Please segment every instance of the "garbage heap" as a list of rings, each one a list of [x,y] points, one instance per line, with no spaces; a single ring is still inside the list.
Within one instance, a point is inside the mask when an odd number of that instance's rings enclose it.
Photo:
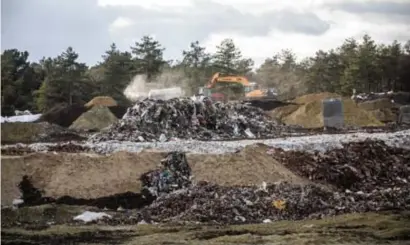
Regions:
[[[358,192],[335,192],[316,185],[292,185],[288,183],[271,184],[265,188],[251,187],[232,187],[207,184],[196,186],[159,197],[153,204],[144,208],[143,213],[149,213],[152,220],[159,222],[176,221],[209,222],[213,222],[225,224],[258,223],[281,220],[298,220],[307,218],[313,219],[346,213],[391,210],[405,210],[410,208],[410,188],[399,188],[373,191],[368,193]]]
[[[129,108],[123,119],[118,122],[113,124],[109,129],[93,136],[90,140],[96,142],[111,140],[130,141],[134,142],[155,141],[168,141],[174,138],[208,140],[231,139],[263,137],[274,137],[279,135],[284,127],[268,117],[262,109],[254,107],[238,102],[221,103],[223,102],[212,103],[207,97],[202,100],[193,100],[189,98],[175,98],[168,100],[151,100],[147,99],[139,102],[132,108]]]
[[[282,161],[287,168],[306,179],[303,183],[293,184],[285,182],[271,184],[261,183],[261,186],[220,186],[204,182],[193,185],[188,182],[190,171],[179,171],[184,178],[183,184],[176,185],[172,193],[169,189],[157,188],[161,193],[151,205],[145,207],[140,211],[152,220],[158,222],[176,221],[205,222],[228,224],[268,222],[278,220],[295,220],[309,218],[315,218],[346,213],[391,210],[410,210],[410,150],[392,148],[379,141],[366,141],[344,144],[342,149],[338,149],[322,153],[308,153],[275,149],[268,151],[272,156]],[[180,166],[187,166],[182,153],[174,153],[167,158],[173,166],[177,166],[176,161],[181,160]],[[158,181],[151,181],[149,186],[161,186]]]
[[[159,196],[162,194],[171,192],[180,189],[188,187],[191,185],[191,170],[187,162],[185,154],[178,152],[171,152],[162,160],[159,168],[155,170],[146,173],[142,175],[140,179],[144,187],[144,188],[148,189],[153,196]]]
[[[388,146],[382,141],[367,140],[362,142],[352,142],[343,144],[343,148],[330,150],[324,153],[317,152],[313,154],[305,152],[295,151],[285,151],[279,148],[268,151],[274,158],[282,163],[293,172],[308,179],[316,182],[328,184],[341,190],[360,191],[368,192],[374,190],[379,190],[389,188],[404,187],[409,185],[410,165],[410,151],[402,148],[393,148]]]

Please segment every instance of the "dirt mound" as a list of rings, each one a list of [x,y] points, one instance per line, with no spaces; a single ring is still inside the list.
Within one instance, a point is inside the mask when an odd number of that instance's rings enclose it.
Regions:
[[[2,156],[1,172],[2,196],[2,204],[10,204],[12,200],[20,196],[18,185],[24,175],[28,175],[35,188],[44,191],[43,196],[58,198],[64,196],[70,196],[76,198],[96,198],[130,191],[139,193],[141,186],[139,179],[142,174],[156,168],[165,155],[161,153],[143,152],[136,154],[123,152],[119,152],[109,156],[98,156],[87,154],[73,154],[61,153],[57,154],[49,153],[37,153],[28,155],[21,157],[6,157]]]
[[[42,115],[39,120],[39,121],[43,121],[59,125],[63,127],[68,127],[79,117],[85,112],[88,110],[87,108],[82,105],[78,104],[69,105],[63,104],[59,104],[61,105],[57,105],[43,114]]]
[[[117,106],[118,104],[112,97],[106,96],[99,96],[95,97],[87,103],[84,106],[88,108],[95,106],[107,106],[105,107]]]
[[[209,154],[205,155],[191,154],[187,154],[188,163],[192,170],[194,180],[198,182],[205,181],[225,186],[244,185],[260,185],[264,182],[268,183],[272,183],[280,181],[286,181],[297,184],[307,183],[307,181],[297,176],[291,172],[281,164],[272,158],[266,153],[268,148],[266,145],[254,145],[253,146],[249,146],[237,153],[223,154],[215,155]]]
[[[358,104],[359,107],[366,110],[372,114],[377,119],[382,122],[392,122],[397,121],[398,113],[398,106],[394,103],[388,98],[383,98],[379,99],[368,101],[363,102]]]
[[[117,121],[119,119],[105,106],[93,106],[91,109],[84,113],[71,124],[70,129],[83,130],[96,130],[98,131],[109,126]]]
[[[340,98],[340,95],[329,93],[322,93],[318,94],[313,94],[302,96],[292,101],[301,105],[290,105],[278,108],[269,113],[270,115],[280,120],[284,123],[290,125],[299,125],[308,128],[316,128],[323,127],[322,100],[328,98]],[[378,120],[369,112],[357,106],[357,104],[352,100],[348,98],[343,98],[344,121],[346,126],[358,126],[362,127],[369,126],[383,126],[383,123]]]
[[[1,123],[1,143],[4,144],[29,143],[40,142],[54,142],[76,140],[84,140],[85,138],[81,136],[76,133],[61,127],[57,125],[50,124],[46,122],[38,123],[15,122],[13,123]]]

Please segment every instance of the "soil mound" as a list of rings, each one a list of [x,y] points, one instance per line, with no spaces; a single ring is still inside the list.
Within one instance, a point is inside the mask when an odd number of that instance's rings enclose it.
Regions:
[[[299,125],[308,128],[316,128],[323,127],[322,102],[323,99],[332,98],[340,98],[340,95],[329,93],[322,93],[318,94],[313,94],[302,96],[292,101],[301,105],[290,105],[278,108],[272,111],[270,115],[280,120],[287,125]],[[348,98],[343,98],[344,121],[346,126],[358,126],[362,127],[375,126],[383,126],[384,124],[378,120],[369,112],[361,108],[352,100]]]
[[[56,199],[65,196],[69,196],[75,198],[87,198],[85,199],[104,197],[120,193],[133,192],[139,192],[141,189],[141,183],[139,179],[142,174],[156,168],[166,154],[160,153],[144,152],[136,154],[121,152],[116,153],[109,156],[96,156],[88,154],[75,154],[61,153],[57,154],[49,153],[37,153],[19,157],[2,157],[1,171],[2,197],[2,204],[10,204],[14,198],[19,198],[21,194],[18,185],[21,181],[24,175],[27,175],[34,187],[42,191],[44,196],[51,197]]]
[[[392,122],[397,121],[398,114],[399,108],[397,104],[393,103],[391,99],[387,98],[383,98],[379,99],[368,101],[363,102],[358,104],[360,108],[364,109],[371,113],[377,119],[382,122]]]
[[[107,106],[105,107],[117,106],[118,104],[112,97],[106,96],[99,96],[95,97],[87,103],[84,106],[88,108],[95,106]]]
[[[82,105],[78,104],[67,105],[65,104],[59,104],[61,105],[57,105],[48,111],[43,114],[40,118],[39,121],[43,121],[48,122],[52,124],[56,124],[63,127],[68,127],[79,117],[85,112],[88,110],[87,108]]]
[[[103,106],[93,106],[91,109],[84,113],[77,119],[71,124],[70,129],[83,130],[94,130],[98,131],[109,126],[117,121],[118,119],[107,107]]]
[[[264,182],[269,183],[284,181],[297,184],[307,183],[308,181],[296,175],[290,171],[280,163],[267,154],[268,146],[258,144],[247,147],[238,153],[213,155],[211,154],[204,155],[190,154],[187,155],[188,162],[193,172],[193,179],[198,182],[204,181],[224,186],[247,185],[260,185]]]

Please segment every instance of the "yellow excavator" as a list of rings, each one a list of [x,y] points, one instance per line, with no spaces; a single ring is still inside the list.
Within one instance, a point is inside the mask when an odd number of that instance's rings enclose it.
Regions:
[[[202,89],[202,93],[206,96],[208,96],[215,100],[222,101],[236,100],[271,99],[276,99],[276,92],[272,89],[261,89],[258,84],[254,82],[250,82],[247,78],[243,76],[231,75],[227,75],[216,72],[212,77],[208,84]]]

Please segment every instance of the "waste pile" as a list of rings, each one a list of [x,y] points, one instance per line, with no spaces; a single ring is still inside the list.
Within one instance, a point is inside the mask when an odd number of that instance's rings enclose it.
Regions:
[[[233,139],[268,137],[278,137],[284,128],[284,126],[271,119],[260,109],[238,102],[218,103],[212,103],[209,99],[199,100],[195,101],[189,98],[176,98],[168,100],[151,100],[147,99],[139,102],[132,108],[129,108],[123,119],[111,126],[107,131],[96,134],[90,140],[94,142],[99,142],[108,140],[131,141],[135,142],[152,141],[168,141],[174,138],[208,140]]]
[[[187,162],[186,155],[182,153],[178,152],[170,152],[167,157],[162,160],[160,168],[146,173],[142,175],[140,179],[144,187],[144,188],[148,189],[153,196],[158,196],[161,194],[188,187],[191,185],[191,171],[190,167]]]
[[[306,153],[273,149],[267,152],[275,158],[284,163],[285,167],[307,179],[306,183],[294,184],[285,181],[271,184],[263,182],[261,186],[222,186],[205,182],[194,184],[184,180],[188,179],[189,171],[179,171],[183,177],[185,185],[175,185],[174,192],[160,186],[164,185],[173,186],[164,180],[146,181],[148,187],[156,186],[160,193],[156,195],[157,199],[150,205],[143,208],[140,213],[156,222],[213,222],[226,224],[249,223],[257,223],[280,220],[292,220],[317,218],[346,213],[391,210],[410,210],[410,150],[387,147],[382,141],[365,141],[345,144],[342,149],[333,150],[325,153]],[[182,153],[172,153],[168,157],[166,162],[172,165],[176,169],[185,169],[186,163]],[[179,165],[175,162],[181,161]]]
[[[89,131],[98,131],[103,129],[107,127],[118,120],[116,116],[105,106],[96,105],[84,113],[71,124],[70,129]]]
[[[224,187],[206,183],[159,197],[153,204],[143,209],[143,213],[148,213],[151,219],[155,221],[181,221],[214,222],[227,224],[248,223],[261,223],[267,220],[273,221],[280,220],[296,220],[308,218],[312,219],[345,213],[390,210],[404,210],[410,208],[410,188],[393,188],[368,192],[336,192],[314,185],[297,186],[283,182],[277,184],[269,185],[265,188],[251,187]]]
[[[343,144],[343,148],[330,150],[324,153],[317,152],[313,154],[305,152],[293,151],[285,151],[279,148],[273,149],[269,152],[275,159],[281,162],[294,173],[314,181],[332,185],[339,189],[343,190],[347,189],[353,191],[370,191],[376,189],[399,187],[408,186],[410,182],[410,150],[406,149],[389,147],[382,141],[375,141],[367,140],[362,142],[352,142]]]

